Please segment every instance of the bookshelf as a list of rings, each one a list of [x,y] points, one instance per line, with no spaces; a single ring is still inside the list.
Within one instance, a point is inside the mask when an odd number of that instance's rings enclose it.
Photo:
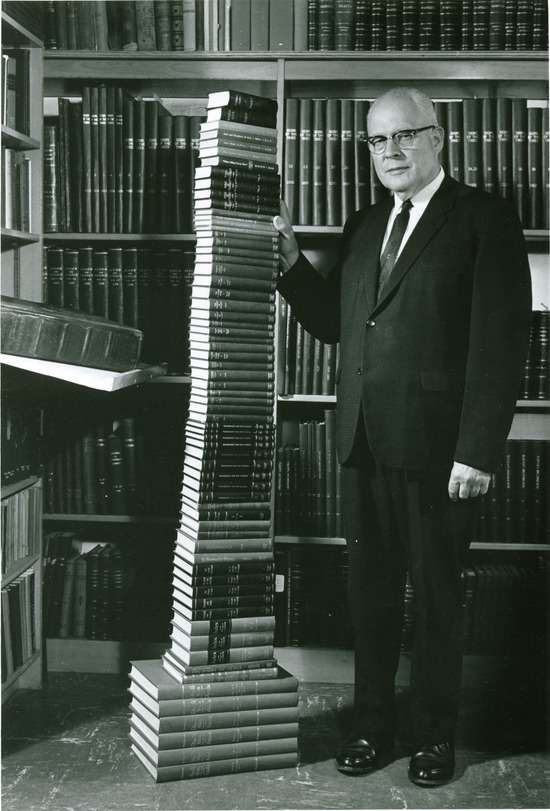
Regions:
[[[14,165],[25,163],[29,173],[16,177],[9,191],[3,175],[3,201],[4,217],[1,230],[2,267],[1,278],[1,293],[41,301],[41,255],[42,249],[41,194],[42,138],[42,121],[40,102],[42,95],[43,45],[41,40],[10,14],[1,11],[1,28],[4,58],[12,58],[15,64],[14,101],[1,125],[2,164],[12,159]],[[41,619],[42,573],[42,479],[31,468],[27,455],[15,461],[7,447],[7,437],[3,435],[3,473],[1,493],[3,523],[2,620],[3,651],[2,698],[3,703],[19,688],[38,689],[42,684],[43,656]],[[21,196],[20,208],[26,227],[21,229],[18,222],[9,223],[6,218],[14,220],[12,192]],[[2,407],[4,412],[18,407],[17,397],[4,386]],[[20,186],[20,177],[26,179],[26,193]]]
[[[44,63],[44,95],[47,102],[60,96],[78,98],[82,85],[103,82],[121,84],[132,94],[160,98],[173,114],[201,108],[209,92],[229,87],[276,98],[279,104],[278,153],[282,167],[285,99],[292,97],[372,98],[399,81],[418,86],[436,98],[506,97],[515,98],[547,98],[547,54],[527,51],[499,52],[492,51],[460,52],[281,52],[99,52],[58,50],[46,52]],[[68,667],[74,653],[83,669],[94,669],[96,651],[104,663],[101,667],[120,668],[127,646],[125,642],[49,639],[48,644],[49,667],[54,670]],[[194,234],[148,234],[65,233],[47,233],[46,243],[59,246],[131,244],[183,244],[193,246]],[[519,400],[512,438],[542,439],[548,436],[550,401]],[[88,526],[169,524],[177,518],[151,516],[49,513],[45,517],[48,525],[80,524]],[[293,419],[293,414],[333,407],[336,400],[334,395],[278,395],[277,420]],[[302,247],[317,258],[330,251],[343,227],[300,225],[295,229]],[[548,229],[525,229],[525,238],[535,259],[538,290],[548,286],[548,277],[543,265],[548,249]],[[275,534],[276,546],[345,546],[343,538]],[[475,552],[547,552],[547,544],[479,543],[473,545]],[[167,375],[150,382],[151,386],[189,387],[189,378],[184,375]],[[158,646],[153,641],[146,647],[154,656]]]

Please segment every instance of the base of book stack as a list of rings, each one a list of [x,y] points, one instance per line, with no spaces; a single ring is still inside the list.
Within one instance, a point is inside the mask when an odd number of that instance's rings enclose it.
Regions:
[[[274,349],[275,293],[278,271],[278,234],[271,221],[279,209],[280,182],[276,162],[276,101],[231,91],[209,95],[207,121],[201,125],[199,152],[202,164],[195,172],[194,217],[197,236],[190,319],[191,393],[186,429],[180,521],[174,554],[171,646],[160,660],[132,662],[131,677],[131,749],[156,781],[292,767],[298,762],[298,682],[274,660],[274,569],[271,502],[274,443]]]

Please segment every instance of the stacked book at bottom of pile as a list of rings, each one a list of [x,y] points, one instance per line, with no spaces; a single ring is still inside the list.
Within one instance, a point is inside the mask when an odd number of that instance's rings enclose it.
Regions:
[[[131,713],[130,734],[132,750],[157,782],[249,771],[290,767],[296,764],[298,727],[297,680],[279,667],[263,670],[245,681],[238,673],[230,680],[213,681],[213,673],[187,677],[182,684],[168,674],[159,660],[133,662],[130,674]]]

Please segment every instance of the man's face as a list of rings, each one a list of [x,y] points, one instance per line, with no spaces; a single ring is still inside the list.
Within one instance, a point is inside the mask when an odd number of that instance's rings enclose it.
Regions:
[[[403,199],[409,198],[435,178],[440,168],[438,156],[443,144],[443,131],[439,128],[425,130],[417,135],[411,148],[405,150],[396,145],[389,136],[399,131],[424,127],[432,123],[413,103],[407,100],[395,100],[383,100],[374,105],[368,117],[368,137],[379,135],[388,137],[383,154],[372,154],[374,166],[381,183]]]

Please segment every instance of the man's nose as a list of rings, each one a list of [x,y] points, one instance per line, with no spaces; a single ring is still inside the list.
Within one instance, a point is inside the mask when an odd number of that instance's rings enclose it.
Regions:
[[[384,157],[392,157],[402,154],[400,149],[395,142],[393,138],[390,137],[386,139],[384,147],[384,152],[382,153]]]

